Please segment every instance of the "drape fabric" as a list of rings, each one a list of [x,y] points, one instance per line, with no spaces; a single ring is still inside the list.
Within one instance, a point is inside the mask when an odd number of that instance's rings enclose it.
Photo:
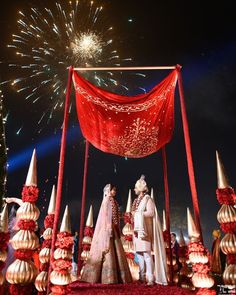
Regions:
[[[148,93],[134,96],[122,96],[104,90],[95,86],[86,80],[74,70],[73,78],[76,94],[76,102],[78,118],[83,136],[95,147],[105,152],[132,158],[138,158],[147,156],[154,153],[171,140],[174,126],[174,95],[177,78],[177,70],[173,70],[166,78],[152,89]]]

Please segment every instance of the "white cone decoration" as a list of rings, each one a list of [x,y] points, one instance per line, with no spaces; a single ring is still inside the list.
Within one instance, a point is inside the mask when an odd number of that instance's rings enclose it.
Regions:
[[[36,158],[36,151],[34,148],[33,153],[31,159],[31,160],[27,176],[25,186],[37,186],[37,174],[36,161],[37,163]]]
[[[51,196],[48,208],[48,214],[55,214],[56,197],[56,190],[55,185],[53,185],[52,192],[51,191]]]
[[[61,225],[60,230],[60,232],[66,232],[71,233],[71,225],[69,211],[68,204],[65,209]]]
[[[187,218],[188,234],[191,241],[199,241],[200,235],[199,231],[198,231],[193,218],[191,213],[188,207],[187,210]]]
[[[86,222],[86,226],[91,227],[93,227],[93,208],[91,204],[88,216]]]
[[[131,213],[132,205],[131,191],[129,188],[129,192],[128,199],[126,209],[126,213]]]

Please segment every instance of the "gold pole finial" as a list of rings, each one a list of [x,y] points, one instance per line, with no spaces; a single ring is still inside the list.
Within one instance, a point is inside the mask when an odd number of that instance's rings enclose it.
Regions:
[[[221,158],[217,150],[216,152],[216,156],[217,172],[217,181],[218,185],[217,185],[219,189],[223,189],[229,187],[230,187],[225,171],[224,166],[222,162]]]

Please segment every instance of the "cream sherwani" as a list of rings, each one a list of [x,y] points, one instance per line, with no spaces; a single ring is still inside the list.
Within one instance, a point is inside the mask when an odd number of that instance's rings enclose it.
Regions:
[[[155,212],[155,206],[152,199],[151,199],[149,195],[145,195],[139,205],[136,212],[135,213],[134,222],[135,220],[134,228],[134,232],[137,228],[137,231],[141,222],[142,217],[144,222],[143,226],[144,234],[143,236],[134,237],[134,251],[139,252],[152,251],[153,237],[153,219]]]
[[[164,243],[162,233],[160,222],[154,201],[149,195],[145,194],[135,212],[133,212],[134,222],[134,249],[139,260],[140,276],[141,280],[154,281],[154,272],[155,274],[155,279],[156,283],[163,284],[167,284],[166,267],[166,255],[164,247]],[[153,252],[154,256],[155,267],[154,267],[152,254]]]

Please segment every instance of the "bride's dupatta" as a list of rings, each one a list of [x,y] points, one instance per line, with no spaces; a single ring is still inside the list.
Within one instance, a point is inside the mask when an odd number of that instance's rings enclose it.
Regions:
[[[109,184],[104,187],[103,193],[103,198],[97,220],[93,238],[92,241],[89,257],[84,267],[83,273],[81,279],[83,281],[94,283],[98,282],[100,278],[103,259],[105,255],[109,250],[110,243],[110,239],[112,234],[112,208],[109,199],[111,188]]]

